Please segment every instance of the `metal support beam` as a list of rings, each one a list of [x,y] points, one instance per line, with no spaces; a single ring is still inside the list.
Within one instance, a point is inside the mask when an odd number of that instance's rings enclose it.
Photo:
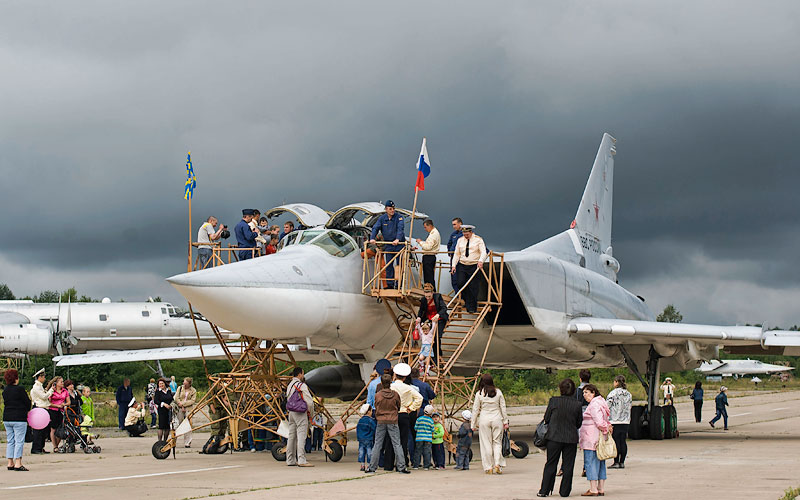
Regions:
[[[641,374],[636,363],[627,351],[623,345],[618,345],[619,349],[623,356],[629,369],[633,372],[645,389],[646,393],[649,392],[647,380],[646,382],[645,378]]]
[[[658,385],[660,378],[660,360],[662,356],[656,352],[652,345],[649,350],[649,358],[647,364],[647,379],[648,383],[647,392],[647,400],[648,414],[651,414],[653,407],[658,405]]]

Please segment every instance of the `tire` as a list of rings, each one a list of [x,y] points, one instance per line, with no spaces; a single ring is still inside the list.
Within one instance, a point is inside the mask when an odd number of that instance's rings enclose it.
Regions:
[[[156,441],[152,447],[152,455],[157,459],[162,460],[168,458],[170,454],[170,450],[162,451],[161,450],[167,443],[164,441],[160,440]]]
[[[99,446],[93,446],[93,451],[96,455],[97,454],[101,453],[101,447]]]
[[[654,406],[648,420],[649,438],[655,440],[663,440],[665,436],[665,420],[663,407],[659,406]]]
[[[672,439],[677,437],[678,430],[677,429],[677,412],[674,406],[670,405],[662,407],[664,415],[664,427],[665,431],[664,438],[667,439]]]
[[[521,459],[525,458],[529,453],[529,446],[526,442],[522,441],[515,440],[514,443],[520,449],[516,451],[513,446],[511,450],[512,455],[516,458]]]
[[[280,462],[286,462],[286,443],[282,440],[278,443],[273,444],[271,451],[272,455],[274,459]]]
[[[85,454],[92,454],[93,452],[92,448],[91,447],[87,447],[83,450]]]
[[[70,444],[69,446],[68,444],[67,451],[69,453],[74,453],[76,450],[76,448],[74,444]]]
[[[328,447],[332,450],[330,453],[326,452],[327,457],[333,462],[337,462],[341,460],[343,456],[344,452],[343,448],[339,442],[335,440],[328,441]]]
[[[631,407],[631,418],[628,435],[630,439],[635,440],[643,439],[645,436],[645,427],[643,423],[643,416],[646,407],[640,405]]]

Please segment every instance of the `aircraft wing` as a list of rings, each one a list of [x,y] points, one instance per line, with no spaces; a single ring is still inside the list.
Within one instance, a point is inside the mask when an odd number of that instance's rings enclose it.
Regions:
[[[641,339],[645,343],[652,342],[677,343],[690,340],[703,344],[732,345],[759,345],[766,347],[800,348],[800,332],[794,331],[770,330],[749,326],[727,326],[656,322],[588,317],[572,319],[568,325],[568,332],[576,334],[605,336],[604,341],[618,339],[620,343],[637,343],[635,339]]]
[[[200,346],[194,345],[193,346],[115,351],[96,351],[82,354],[55,356],[53,360],[57,366],[73,366],[97,364],[165,360],[202,360]],[[292,354],[297,361],[337,361],[333,351],[307,348],[299,345],[289,345]],[[211,344],[201,346],[205,358],[214,360],[227,359],[220,344]],[[228,344],[228,348],[234,357],[240,354],[242,350],[242,343]]]

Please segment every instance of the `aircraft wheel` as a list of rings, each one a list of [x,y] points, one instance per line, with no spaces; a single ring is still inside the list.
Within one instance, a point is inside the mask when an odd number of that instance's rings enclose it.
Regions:
[[[677,412],[674,406],[668,405],[663,407],[664,417],[665,439],[672,439],[677,437],[678,430],[677,427]]]
[[[343,456],[343,448],[339,442],[335,440],[328,441],[328,447],[332,450],[330,453],[326,452],[327,456],[331,461],[336,462],[340,461]]]
[[[645,430],[643,422],[643,417],[645,406],[640,405],[631,407],[631,418],[628,435],[630,439],[635,440],[641,439],[645,437]]]
[[[282,462],[286,462],[286,444],[282,439],[281,441],[273,444],[271,451],[273,458],[278,461]]]
[[[167,445],[166,441],[158,440],[160,441],[156,441],[152,447],[152,455],[157,459],[162,460],[168,458],[171,450],[162,451],[162,448]]]
[[[525,458],[529,453],[529,445],[523,441],[519,441],[515,440],[514,443],[519,449],[518,451],[512,447],[511,450],[512,455],[516,458],[521,459]]]
[[[655,440],[663,440],[665,436],[665,426],[664,409],[660,406],[654,406],[650,415],[649,416],[649,438]]]

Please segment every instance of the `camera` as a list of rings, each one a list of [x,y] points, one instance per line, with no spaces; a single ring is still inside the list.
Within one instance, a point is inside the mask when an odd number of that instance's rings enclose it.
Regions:
[[[220,234],[220,238],[223,239],[228,239],[231,235],[230,231],[227,228],[228,226],[224,224],[221,224],[222,231]]]

